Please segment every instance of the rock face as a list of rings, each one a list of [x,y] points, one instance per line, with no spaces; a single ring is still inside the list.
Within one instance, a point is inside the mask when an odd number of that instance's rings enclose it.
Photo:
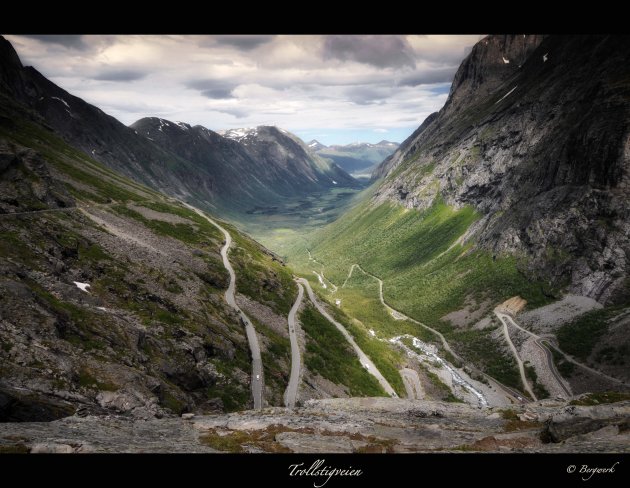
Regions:
[[[569,291],[607,303],[628,299],[627,277],[630,248],[629,194],[630,142],[629,66],[624,60],[630,46],[629,37],[601,36],[490,36],[478,42],[456,74],[448,100],[440,112],[429,117],[422,125],[376,172],[375,177],[384,179],[374,198],[378,201],[393,201],[410,208],[428,208],[437,197],[456,207],[471,205],[484,216],[472,238],[476,244],[497,254],[508,253],[527,257],[532,275],[560,283],[570,277]]]
[[[305,145],[296,137],[272,127],[261,128],[256,144],[244,145],[199,126],[195,127],[155,118],[142,119],[129,128],[99,109],[70,94],[47,79],[33,67],[23,67],[15,51],[9,42],[0,36],[0,94],[29,108],[31,118],[36,118],[54,130],[73,146],[115,171],[157,190],[224,213],[228,210],[245,212],[256,205],[272,205],[285,197],[306,194],[334,186],[333,180],[342,186],[357,186],[357,182],[335,164],[309,153]]]
[[[193,418],[170,418],[136,421],[115,416],[97,417],[70,417],[47,423],[0,423],[0,452],[294,452],[298,453],[405,452],[629,452],[630,448],[627,420],[630,410],[629,402],[580,408],[578,416],[566,414],[575,407],[549,401],[512,410],[479,409],[462,404],[381,398],[310,400],[305,406],[292,411],[279,408],[269,408],[262,411],[246,411],[227,415],[197,416]],[[595,423],[588,424],[577,422],[582,418],[597,419]],[[559,432],[562,424],[562,433],[550,439],[549,431]]]
[[[74,200],[67,191],[62,184],[52,178],[43,158],[33,150],[0,140],[0,213],[7,213],[31,211],[53,208],[67,208],[76,206]]]

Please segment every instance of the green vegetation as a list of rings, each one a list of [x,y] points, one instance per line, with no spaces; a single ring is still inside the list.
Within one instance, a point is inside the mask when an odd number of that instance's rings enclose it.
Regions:
[[[379,285],[376,279],[366,274],[355,266],[351,277],[347,280],[346,285],[342,288],[340,283],[334,298],[341,300],[341,310],[346,314],[360,321],[368,330],[372,328],[379,337],[388,337],[406,334],[411,334],[426,342],[435,342],[439,340],[435,334],[408,321],[395,320],[381,303],[379,296]],[[321,288],[316,279],[309,278],[315,291]]]
[[[148,197],[163,198],[159,193],[123,177],[99,163],[83,152],[71,146],[53,132],[45,129],[32,122],[21,117],[21,109],[11,113],[10,117],[3,120],[11,120],[11,124],[0,121],[0,135],[21,145],[34,149],[59,170],[76,181],[91,187],[93,191],[87,192],[69,183],[65,186],[78,197],[92,195],[96,192],[96,199],[89,197],[88,201],[100,203],[108,202],[112,200],[123,201],[139,201]],[[9,100],[4,107],[6,109],[15,103]]]
[[[271,391],[277,392],[276,397],[269,400],[271,404],[283,405],[283,394],[288,384],[291,361],[291,356],[290,343],[289,339],[279,334],[258,320],[254,316],[250,314],[250,318],[258,334],[268,339],[267,350],[262,352],[262,359],[265,383],[267,387],[271,387]]]
[[[303,235],[320,228],[333,221],[359,199],[363,198],[364,194],[355,189],[341,188],[333,188],[329,190],[294,198],[287,198],[284,202],[279,202],[277,207],[272,209],[262,209],[245,216],[242,214],[225,212],[230,219],[264,245],[270,249],[274,250],[282,256],[287,256],[286,248],[296,241],[301,241]]]
[[[200,246],[207,238],[218,240],[220,236],[219,232],[214,226],[210,227],[211,223],[202,231],[191,224],[180,223],[174,224],[159,220],[148,219],[138,212],[131,209],[124,205],[116,205],[111,208],[118,213],[134,219],[138,221],[159,235],[172,237],[185,243],[192,245]]]
[[[498,410],[501,414],[502,418],[506,420],[504,427],[504,432],[511,432],[523,430],[527,430],[536,428],[540,428],[542,425],[538,422],[520,420],[519,415],[514,410],[508,409]]]
[[[535,369],[531,364],[525,363],[524,368],[526,376],[532,383],[533,387],[533,391],[537,398],[540,399],[549,398],[549,393],[547,389],[542,384],[538,382],[538,378]]]
[[[619,366],[625,366],[627,359],[630,355],[630,347],[627,343],[616,346],[607,346],[598,351],[595,360],[596,362]]]
[[[179,415],[184,411],[185,404],[181,401],[167,389],[164,389],[160,396],[160,404],[165,407],[171,410],[174,414]]]
[[[601,404],[607,404],[630,400],[630,392],[607,391],[605,392],[587,394],[578,399],[570,401],[570,405],[591,406]]]
[[[617,313],[619,312],[619,307],[609,307],[590,311],[571,322],[561,326],[557,333],[557,337],[560,349],[573,356],[580,359],[585,360],[589,357],[595,346],[606,333],[608,329],[608,320]]]
[[[340,310],[331,306],[330,309],[334,318],[343,325],[353,337],[357,344],[372,361],[399,396],[404,397],[406,392],[399,370],[402,366],[402,362],[401,354],[387,344],[380,341],[370,335],[364,324],[356,320],[352,320],[344,313]]]
[[[313,307],[308,306],[300,316],[300,321],[307,336],[305,360],[305,364],[308,369],[335,383],[346,385],[351,395],[356,396],[386,396],[375,378],[365,370],[341,333],[337,330],[335,326],[318,313]]]
[[[566,360],[565,356],[558,352],[555,348],[551,347],[545,342],[543,340],[543,344],[551,351],[554,363],[558,371],[563,377],[567,378],[573,375],[575,368],[574,364]]]
[[[445,332],[445,337],[456,349],[462,356],[475,364],[487,374],[504,384],[513,388],[521,390],[522,386],[516,363],[512,357],[504,354],[497,343],[490,336],[494,328],[487,328],[482,330],[474,329],[453,329]]]
[[[455,209],[447,205],[438,197],[430,208],[424,211],[411,210],[390,204],[372,205],[367,200],[358,205],[334,223],[308,236],[304,244],[296,242],[289,251],[289,264],[314,283],[314,289],[320,289],[311,270],[320,271],[321,266],[308,260],[306,248],[310,249],[313,257],[322,263],[326,277],[339,287],[334,296],[327,290],[329,300],[341,299],[342,309],[381,336],[388,337],[406,332],[427,341],[437,343],[436,337],[422,327],[407,321],[394,321],[379,302],[377,281],[355,269],[345,287],[341,288],[353,264],[358,263],[367,271],[382,279],[384,299],[392,307],[440,331],[462,356],[505,384],[521,388],[518,372],[512,358],[503,355],[499,347],[490,336],[492,328],[483,330],[455,328],[440,318],[452,311],[462,309],[469,301],[499,303],[517,294],[527,300],[530,308],[549,303],[551,291],[546,285],[529,279],[518,257],[510,256],[494,256],[485,251],[474,251],[469,244],[463,245],[456,242],[479,217],[472,208]]]
[[[220,398],[223,404],[224,410],[227,412],[239,411],[245,409],[248,405],[251,399],[251,394],[248,385],[242,385],[231,380],[231,381],[209,387],[206,393],[208,399]]]
[[[90,370],[84,368],[79,371],[79,375],[78,380],[79,385],[88,388],[94,388],[103,391],[117,391],[119,388],[119,386],[109,381],[102,381],[96,378]]]
[[[422,366],[424,373],[430,381],[432,385],[436,388],[440,396],[440,400],[448,402],[459,403],[463,403],[463,401],[455,396],[453,394],[450,388],[434,373],[428,370],[426,367]]]
[[[291,272],[286,266],[279,262],[277,258],[266,251],[254,241],[244,237],[232,226],[222,223],[234,239],[229,255],[237,276],[236,285],[237,291],[255,300],[268,305],[276,312],[282,315],[287,315],[291,308],[297,294],[297,286],[294,282]]]
[[[0,445],[0,454],[27,454],[31,451],[27,446],[22,443],[16,443],[18,444],[6,445]]]

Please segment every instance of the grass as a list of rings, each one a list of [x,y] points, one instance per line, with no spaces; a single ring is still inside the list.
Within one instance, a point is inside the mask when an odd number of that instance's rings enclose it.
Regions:
[[[450,388],[434,373],[430,371],[425,367],[421,366],[423,369],[424,374],[425,374],[433,386],[437,389],[440,400],[448,402],[459,403],[463,403],[463,401],[455,396],[452,392]]]
[[[589,406],[603,404],[607,404],[630,400],[630,392],[606,391],[607,392],[590,393],[578,399],[570,401],[570,405]]]
[[[268,341],[267,350],[262,352],[262,359],[265,383],[267,387],[272,386],[271,391],[276,393],[275,397],[270,399],[272,404],[283,405],[283,395],[288,383],[291,361],[290,341],[259,321],[253,316],[249,316],[258,334],[265,337]]]
[[[579,359],[586,360],[591,354],[596,345],[605,335],[608,329],[608,319],[619,312],[619,307],[610,307],[590,311],[578,318],[560,327],[556,333],[560,349],[569,354]]]
[[[403,364],[403,360],[400,353],[385,343],[370,335],[369,330],[363,322],[352,319],[343,311],[330,304],[329,309],[334,318],[345,327],[355,340],[357,344],[372,361],[399,396],[403,397],[407,394],[399,370]]]
[[[96,161],[83,152],[71,146],[53,132],[42,127],[22,117],[21,109],[11,111],[9,106],[14,106],[12,99],[3,107],[11,112],[7,120],[11,120],[10,124],[0,123],[0,135],[5,137],[21,145],[32,148],[38,152],[59,170],[76,181],[90,186],[96,193],[99,200],[137,201],[149,197],[163,198],[159,193],[142,185],[125,178]],[[79,192],[75,196],[83,192],[68,182],[66,186]]]
[[[0,454],[27,454],[31,451],[27,446],[21,443],[16,444],[8,445],[0,445]]]
[[[174,224],[158,220],[149,219],[124,205],[117,205],[111,208],[119,214],[136,220],[159,235],[171,237],[183,242],[187,244],[200,246],[207,238],[219,240],[220,236],[217,230],[208,228],[203,230],[210,231],[209,235],[202,231],[201,232],[191,224],[180,223]]]
[[[473,250],[469,244],[464,245],[455,243],[480,216],[469,207],[454,209],[437,198],[429,209],[423,211],[411,210],[390,204],[372,205],[367,201],[362,202],[334,223],[307,236],[304,242],[294,244],[289,253],[289,262],[299,273],[313,281],[312,270],[320,271],[320,265],[308,261],[306,246],[310,249],[314,258],[323,264],[326,277],[340,287],[334,298],[341,298],[343,310],[386,338],[406,332],[430,343],[437,339],[423,328],[406,321],[392,321],[378,300],[378,283],[355,269],[345,288],[340,289],[352,264],[358,263],[367,271],[382,279],[384,299],[392,307],[442,332],[464,359],[479,365],[486,373],[511,386],[520,387],[520,382],[516,366],[511,358],[503,355],[497,345],[489,336],[492,330],[457,329],[440,318],[450,312],[463,308],[467,301],[499,303],[517,294],[527,300],[529,308],[547,304],[554,290],[548,284],[528,278],[525,265],[518,256],[494,255],[482,250]]]
[[[102,381],[98,379],[94,376],[90,370],[84,368],[79,371],[78,384],[81,386],[88,388],[95,388],[102,391],[118,391],[120,387],[117,385],[109,381]]]
[[[548,391],[542,384],[538,382],[538,377],[534,367],[532,365],[525,363],[524,366],[525,373],[527,378],[532,382],[533,388],[532,388],[534,393],[538,399],[543,399],[551,397]]]
[[[527,278],[517,258],[506,256],[493,256],[483,251],[472,251],[468,246],[454,245],[455,241],[480,217],[472,208],[453,209],[437,199],[431,208],[422,212],[388,204],[370,207],[367,202],[358,206],[331,225],[309,236],[307,240],[313,255],[324,264],[327,277],[338,284],[344,281],[352,264],[359,263],[366,270],[384,279],[384,299],[393,307],[432,326],[442,326],[441,317],[449,312],[463,307],[466,296],[471,294],[479,302],[482,294],[498,302],[515,295],[523,296],[532,307],[547,303],[549,299],[543,292],[542,284]],[[296,243],[289,256],[290,262],[299,272],[309,273],[312,264],[308,262],[304,244]]]
[[[251,430],[239,430],[221,431],[217,429],[210,429],[199,438],[202,444],[222,452],[239,453],[247,452],[247,446],[268,453],[288,453],[293,452],[277,441],[277,435],[281,433],[292,432],[307,435],[316,435],[334,438],[344,438],[366,443],[365,445],[356,449],[356,453],[383,453],[392,452],[396,444],[395,440],[379,438],[371,435],[367,436],[360,433],[336,432],[324,430],[319,432],[310,427],[293,428],[284,425],[272,424],[263,429]]]
[[[490,336],[493,329],[485,329],[481,330],[473,329],[453,329],[445,332],[445,337],[457,350],[462,356],[475,364],[487,374],[504,384],[516,389],[522,389],[520,378],[516,363],[512,357],[504,354],[497,343]]]
[[[572,363],[566,360],[567,359],[554,348],[549,346],[543,341],[543,342],[552,353],[553,360],[559,373],[565,378],[571,377],[575,371],[575,365]]]
[[[231,261],[237,275],[236,286],[237,291],[261,303],[268,304],[277,314],[288,315],[297,294],[297,286],[294,282],[291,270],[285,266],[253,240],[247,238],[237,231],[233,226],[222,223],[234,239],[229,255]]]
[[[542,424],[538,422],[520,420],[519,416],[514,410],[508,409],[499,410],[502,418],[506,421],[504,425],[504,432],[512,432],[524,430],[537,429],[542,427]]]
[[[307,336],[305,357],[304,361],[306,366],[311,372],[319,374],[323,377],[337,384],[346,385],[351,396],[386,396],[376,379],[366,371],[359,361],[351,347],[336,327],[323,317],[313,307],[309,306],[301,313],[300,321]]]
[[[177,415],[181,415],[185,408],[185,404],[181,401],[167,389],[164,389],[160,396],[160,404],[166,408],[167,408]]]
[[[235,346],[235,357],[220,356],[213,360],[224,379],[196,394],[221,399],[227,411],[245,408],[251,400],[249,385],[243,385],[235,370],[249,371],[251,366],[246,346],[236,345],[243,334],[242,326],[229,315],[222,298],[229,277],[217,253],[224,238],[218,229],[201,216],[167,197],[119,175],[68,144],[52,131],[22,117],[22,108],[0,93],[0,137],[32,149],[41,155],[52,175],[81,204],[110,204],[98,210],[115,213],[143,230],[142,225],[157,235],[176,239],[193,253],[198,264],[193,271],[178,261],[179,271],[172,275],[119,256],[95,235],[108,232],[78,211],[48,213],[25,217],[17,217],[0,221],[3,237],[0,241],[0,254],[28,270],[50,272],[50,254],[60,258],[65,265],[62,271],[83,272],[91,285],[90,294],[101,300],[108,310],[120,310],[147,327],[156,340],[145,344],[142,349],[152,361],[160,361],[165,354],[180,354],[173,349],[157,346],[178,339],[181,328],[205,338],[213,337],[218,345],[231,341]],[[66,297],[64,287],[55,287],[53,294],[32,280],[22,279],[33,292],[34,300],[54,316],[60,338],[94,358],[113,361],[126,356],[129,341],[114,315],[97,311],[93,303],[75,304],[75,293]],[[237,273],[237,291],[271,307],[277,313],[287,315],[297,292],[291,271],[254,241],[231,226],[222,222],[234,238],[230,259]],[[284,368],[279,358],[287,355],[288,345],[265,329],[261,331],[270,342],[265,361],[269,386],[281,394],[286,385],[280,377]],[[145,217],[127,203],[132,203],[166,214],[178,216],[189,222],[175,224]],[[175,384],[159,400],[178,414],[184,406]],[[75,380],[77,384],[104,389],[116,387],[83,371]],[[188,307],[182,294],[201,284],[197,307]],[[25,167],[21,167],[25,181],[37,182],[38,176]],[[328,199],[335,202],[351,198],[332,191]],[[44,208],[38,200],[26,202],[26,193],[19,203],[28,203],[31,208]],[[12,345],[2,342],[0,352],[9,352]]]

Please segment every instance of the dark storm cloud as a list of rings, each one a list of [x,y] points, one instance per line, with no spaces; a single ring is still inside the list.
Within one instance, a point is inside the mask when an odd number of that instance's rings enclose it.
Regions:
[[[216,44],[232,46],[245,51],[251,50],[272,40],[274,36],[270,35],[219,35],[219,36],[212,37]]]
[[[136,70],[123,70],[116,70],[106,71],[99,73],[92,77],[92,79],[104,81],[127,82],[142,79],[146,77],[149,73]]]
[[[383,104],[390,94],[390,90],[384,87],[356,86],[349,89],[345,92],[347,98],[352,102],[359,105]]]
[[[412,73],[412,74],[405,77],[399,82],[399,85],[404,86],[409,86],[413,87],[425,84],[434,84],[438,83],[451,82],[458,67],[454,66],[452,67],[435,69],[435,70]]]
[[[238,119],[244,118],[248,116],[250,112],[243,109],[237,108],[215,108],[214,111],[231,115]]]
[[[201,80],[193,80],[184,84],[189,88],[197,90],[204,96],[211,99],[222,99],[233,98],[232,92],[239,84],[223,80],[213,80],[203,79]]]
[[[349,60],[371,65],[381,68],[401,68],[406,66],[414,68],[415,64],[413,49],[404,38],[397,36],[377,36],[332,35],[324,37],[324,59],[338,59],[344,61]]]
[[[233,98],[232,93],[232,89],[228,88],[212,88],[214,89],[202,90],[201,93],[202,95],[208,98],[213,99],[222,99]]]
[[[68,48],[80,50],[86,50],[90,48],[84,41],[82,35],[24,35],[24,37],[32,38],[44,43],[51,44],[57,44]]]

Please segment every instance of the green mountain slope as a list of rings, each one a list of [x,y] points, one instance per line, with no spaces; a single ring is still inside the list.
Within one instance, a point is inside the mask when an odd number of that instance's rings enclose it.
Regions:
[[[3,420],[48,420],[80,411],[96,413],[118,413],[144,418],[194,411],[231,411],[251,407],[251,361],[247,340],[239,317],[223,298],[229,279],[219,254],[224,238],[213,225],[175,200],[125,178],[65,142],[35,114],[11,98],[0,94],[0,293],[0,415]],[[272,253],[225,222],[220,223],[234,238],[229,257],[236,273],[237,303],[254,321],[262,352],[265,377],[264,399],[268,404],[281,405],[291,365],[286,316],[298,292],[290,270]],[[360,369],[357,376],[340,378],[334,390],[371,392],[354,385],[370,376]],[[325,385],[312,394],[319,397],[332,395]]]
[[[500,343],[492,338],[497,328],[493,323],[482,329],[454,326],[445,316],[451,312],[466,309],[477,310],[485,315],[496,305],[515,295],[523,296],[532,307],[548,302],[553,291],[545,282],[530,281],[524,274],[526,263],[511,255],[492,255],[485,251],[475,250],[459,241],[480,217],[474,210],[467,207],[457,210],[438,200],[426,211],[412,210],[390,204],[373,205],[366,193],[365,200],[332,224],[307,236],[303,242],[294,244],[289,251],[289,264],[304,275],[331,301],[340,300],[342,309],[381,336],[388,338],[406,333],[439,345],[438,338],[423,328],[407,321],[395,320],[380,303],[377,279],[364,274],[369,273],[383,280],[383,298],[388,305],[419,321],[439,330],[463,357],[506,384],[518,388],[519,383],[509,359],[503,352]],[[329,284],[324,291],[313,272],[323,271],[325,278],[337,287],[337,291]],[[357,263],[366,273],[355,268],[349,278],[350,270]],[[310,260],[307,248],[316,261]]]

